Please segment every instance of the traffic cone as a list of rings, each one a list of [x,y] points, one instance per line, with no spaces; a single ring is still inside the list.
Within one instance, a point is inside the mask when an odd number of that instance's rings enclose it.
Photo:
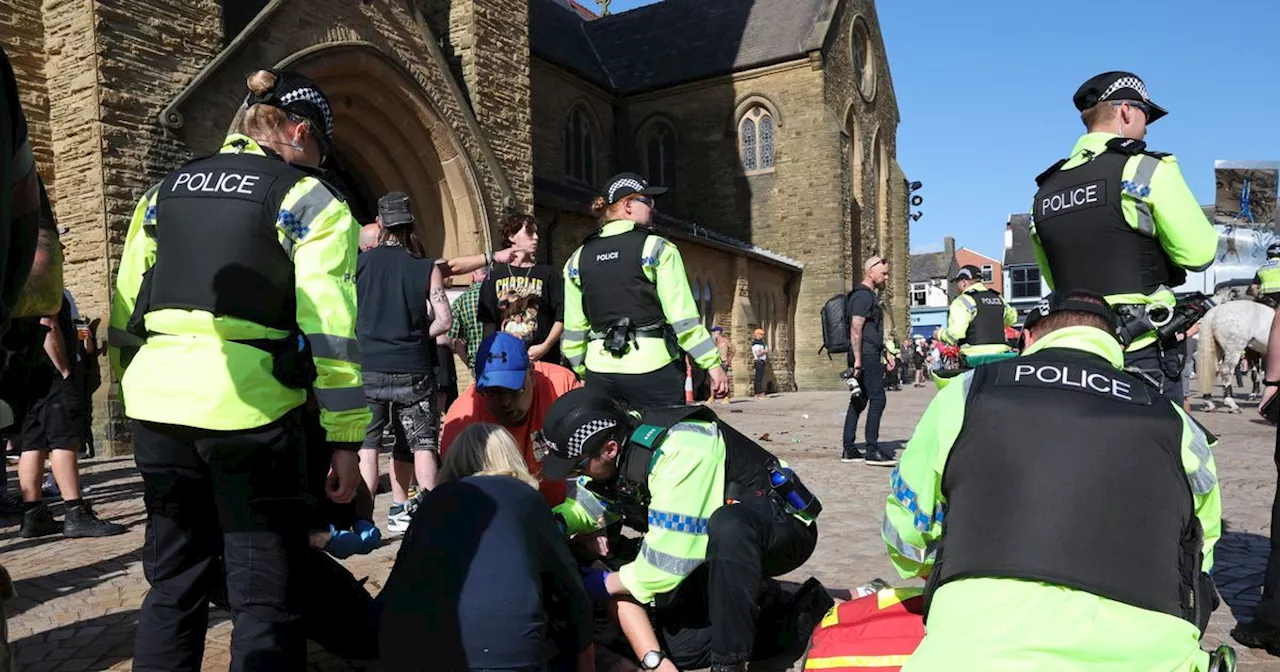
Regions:
[[[687,367],[686,370],[685,393],[685,400],[688,405],[694,403],[694,389],[691,374],[691,367]]]

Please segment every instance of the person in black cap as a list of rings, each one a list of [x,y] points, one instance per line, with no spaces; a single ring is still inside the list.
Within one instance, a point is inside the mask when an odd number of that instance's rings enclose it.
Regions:
[[[959,346],[961,355],[968,366],[977,366],[998,355],[1003,355],[1011,351],[1004,332],[1005,327],[1013,325],[1017,319],[1017,311],[1006,303],[999,293],[986,287],[983,283],[982,271],[976,265],[966,265],[959,270],[954,278],[961,293],[950,305],[947,326],[939,331],[939,338],[945,343]]]
[[[688,282],[682,258],[676,246],[649,228],[656,211],[655,197],[667,192],[665,187],[653,187],[637,174],[623,173],[610,178],[603,193],[593,202],[593,210],[601,219],[601,228],[570,256],[565,266],[562,353],[572,369],[591,384],[637,407],[684,403],[684,352],[711,377],[713,398],[728,394],[728,381],[715,343],[705,327]]]
[[[1122,371],[1122,351],[1115,337],[1115,315],[1101,296],[1084,292],[1056,292],[1040,302],[1027,316],[1023,355],[970,370],[940,390],[919,422],[891,480],[881,532],[891,561],[903,579],[927,577],[925,593],[928,633],[903,670],[1219,670],[1197,646],[1214,608],[1213,551],[1222,531],[1221,498],[1212,449],[1216,439],[1146,381]]]
[[[1079,139],[1068,158],[1060,160],[1036,178],[1038,189],[1033,203],[1031,237],[1045,281],[1055,291],[1084,290],[1103,295],[1117,312],[1126,365],[1160,381],[1165,394],[1179,402],[1182,398],[1180,350],[1176,337],[1162,343],[1155,330],[1171,318],[1175,300],[1172,289],[1184,283],[1187,271],[1204,270],[1214,261],[1219,238],[1181,174],[1174,156],[1148,150],[1144,141],[1148,125],[1167,113],[1150,100],[1145,83],[1131,72],[1103,72],[1083,84],[1072,98],[1088,131]]]
[[[284,70],[260,70],[249,77],[245,109],[218,153],[189,163],[146,192],[136,208],[125,239],[111,311],[111,359],[131,419],[135,459],[143,479],[148,517],[143,566],[151,588],[141,607],[134,651],[135,671],[198,671],[205,643],[211,583],[220,579],[214,563],[225,563],[227,595],[234,621],[230,670],[302,670],[306,651],[295,568],[308,547],[308,511],[313,507],[304,475],[307,464],[302,415],[309,392],[314,396],[332,457],[325,491],[337,503],[351,502],[360,481],[357,452],[369,421],[356,342],[356,269],[358,225],[344,201],[314,174],[332,145],[333,113],[323,93],[309,78]]]
[[[766,658],[798,640],[801,644],[832,602],[814,578],[793,596],[785,597],[772,577],[798,569],[811,556],[817,541],[821,504],[786,464],[722,421],[706,406],[667,406],[627,412],[618,401],[589,386],[565,393],[552,405],[545,418],[542,475],[548,479],[582,476],[571,484],[569,499],[555,509],[567,534],[589,533],[615,521],[645,532],[638,556],[615,572],[594,569],[583,577],[589,594],[596,600],[618,599],[619,620],[643,669],[668,671],[709,667],[715,671],[738,671],[748,660]],[[636,604],[649,605],[659,636]]]
[[[377,222],[381,228],[377,246],[359,256],[356,277],[360,309],[357,330],[364,375],[364,391],[372,416],[361,447],[361,460],[367,484],[373,489],[377,483],[377,461],[384,431],[390,430],[395,439],[392,455],[392,505],[388,515],[388,532],[404,533],[409,524],[408,490],[415,476],[421,492],[433,488],[438,465],[438,433],[440,412],[437,401],[437,336],[447,333],[452,323],[451,307],[445,293],[442,270],[427,256],[417,233],[409,198],[402,192],[390,192],[379,199]]]

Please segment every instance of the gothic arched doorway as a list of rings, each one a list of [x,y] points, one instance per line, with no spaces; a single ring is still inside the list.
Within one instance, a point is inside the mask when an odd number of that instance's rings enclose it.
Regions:
[[[353,201],[352,208],[363,224],[372,221],[378,197],[390,191],[402,191],[410,197],[417,221],[417,232],[432,257],[449,257],[480,252],[488,247],[486,215],[477,182],[457,141],[444,120],[411,76],[374,46],[358,43],[327,46],[294,54],[277,64],[308,75],[325,91],[334,110],[335,158],[330,165],[342,188]]]

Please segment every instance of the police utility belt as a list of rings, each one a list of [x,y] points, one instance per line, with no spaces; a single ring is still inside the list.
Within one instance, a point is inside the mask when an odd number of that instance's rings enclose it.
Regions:
[[[623,318],[608,326],[603,332],[591,331],[588,336],[591,341],[604,340],[603,348],[616,358],[621,358],[630,352],[633,346],[639,348],[638,337],[662,338],[670,341],[674,336],[668,323],[662,322],[646,326],[636,326],[632,324],[629,318]]]
[[[1153,331],[1157,332],[1158,342],[1162,345],[1176,345],[1178,335],[1187,332],[1215,303],[1212,298],[1196,293],[1177,302],[1173,308],[1163,304],[1125,304],[1112,306],[1117,318],[1116,335],[1121,344],[1126,347],[1139,338]],[[1162,285],[1158,291],[1168,289]]]

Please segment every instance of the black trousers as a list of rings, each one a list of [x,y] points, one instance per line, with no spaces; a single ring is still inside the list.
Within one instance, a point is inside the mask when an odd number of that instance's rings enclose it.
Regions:
[[[864,354],[862,374],[858,380],[863,394],[855,401],[852,397],[846,412],[843,436],[843,447],[847,452],[856,449],[856,434],[859,417],[863,410],[868,410],[865,432],[865,439],[867,451],[878,447],[880,422],[887,403],[887,396],[884,389],[885,367],[879,360],[878,355]]]
[[[679,405],[685,403],[684,389],[685,379],[685,368],[676,360],[653,372],[638,374],[598,373],[588,370],[586,374],[586,385],[599,389],[615,399],[624,401],[632,408],[646,408],[654,406]]]
[[[790,629],[785,624],[796,617],[776,581],[770,579],[797,569],[812,555],[817,541],[817,524],[806,525],[790,515],[771,498],[760,498],[718,508],[708,524],[708,548],[706,562],[684,580],[667,601],[660,597],[653,614],[666,652],[679,669],[699,669],[715,664],[734,664],[776,655],[789,643]]]
[[[1277,489],[1272,505],[1270,539],[1270,553],[1265,573],[1262,598],[1254,614],[1254,620],[1275,628],[1280,628],[1280,427],[1278,427],[1274,456],[1274,460],[1277,471]]]
[[[133,421],[135,459],[143,478],[148,519],[143,554],[144,573],[151,587],[142,605],[134,650],[134,672],[200,670],[213,583],[220,579],[219,557],[225,562],[227,600],[233,615],[230,670],[303,670],[306,658],[297,572],[307,548],[306,454],[300,408],[274,422],[252,430],[216,431],[139,421]]]
[[[763,394],[767,391],[764,388],[764,381],[767,364],[767,360],[755,360],[753,364],[754,368],[753,394]]]

